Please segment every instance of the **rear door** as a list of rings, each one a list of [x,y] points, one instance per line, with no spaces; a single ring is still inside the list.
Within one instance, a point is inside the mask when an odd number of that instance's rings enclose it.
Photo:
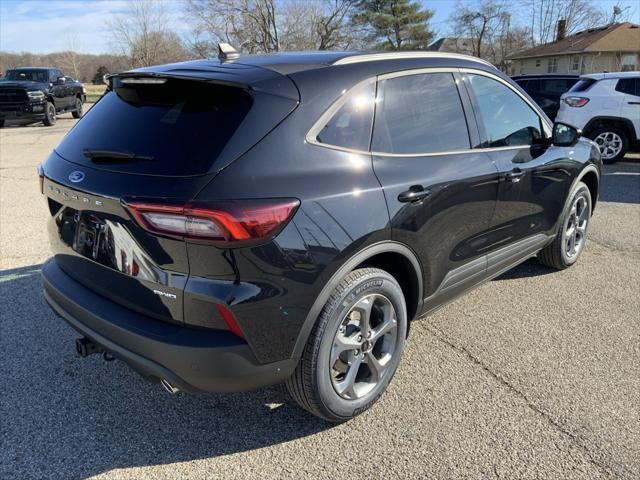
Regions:
[[[630,120],[633,124],[636,135],[636,139],[631,139],[631,141],[636,140],[640,138],[640,76],[621,79],[617,83],[616,90],[625,94],[624,98],[622,100],[621,111],[621,117]]]
[[[418,255],[424,267],[427,304],[427,309],[479,281],[485,273],[486,265],[484,250],[487,245],[487,236],[497,197],[498,171],[488,154],[471,149],[477,144],[478,134],[466,93],[458,89],[459,78],[456,70],[429,69],[390,74],[379,78],[371,148],[375,170],[384,191],[389,210],[393,238],[411,247]]]

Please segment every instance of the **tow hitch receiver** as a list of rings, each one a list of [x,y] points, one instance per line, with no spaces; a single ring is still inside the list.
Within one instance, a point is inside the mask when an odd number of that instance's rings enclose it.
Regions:
[[[93,354],[102,352],[102,348],[87,338],[83,337],[78,339],[77,339],[75,343],[76,351],[81,358],[83,358]]]

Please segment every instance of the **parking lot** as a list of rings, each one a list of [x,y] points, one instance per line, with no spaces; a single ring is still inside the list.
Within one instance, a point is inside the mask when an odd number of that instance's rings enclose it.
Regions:
[[[436,478],[640,478],[640,155],[629,155],[629,161],[606,167],[601,192],[586,249],[577,265],[559,273],[529,261],[434,314],[413,324],[403,361],[387,393],[371,410],[345,425],[331,426],[299,410],[281,385],[246,394],[188,396],[167,394],[161,387],[145,382],[120,362],[105,362],[98,356],[80,360],[72,347],[77,335],[48,309],[41,294],[39,268],[49,254],[44,225],[47,213],[34,170],[76,120],[64,114],[55,127],[29,126],[0,129],[0,368],[2,372],[0,479],[131,478]]]

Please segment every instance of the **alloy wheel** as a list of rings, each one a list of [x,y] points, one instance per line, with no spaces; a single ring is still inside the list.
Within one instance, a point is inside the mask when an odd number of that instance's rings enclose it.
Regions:
[[[601,153],[603,159],[606,160],[616,157],[619,154],[623,147],[623,142],[621,137],[617,134],[613,132],[603,132],[596,136],[594,140],[598,146]]]
[[[360,399],[370,393],[384,377],[391,364],[396,348],[398,327],[395,309],[388,298],[379,294],[371,294],[362,298],[352,307],[338,327],[332,346],[329,365],[332,384],[336,392],[343,398],[350,400]]]
[[[585,196],[578,196],[574,201],[570,211],[569,216],[564,233],[564,244],[565,252],[568,258],[572,259],[578,255],[583,247],[586,239],[587,228],[589,219],[589,206]]]
[[[48,108],[49,112],[48,114],[52,124],[56,122],[57,117],[55,109],[55,107],[51,105]]]

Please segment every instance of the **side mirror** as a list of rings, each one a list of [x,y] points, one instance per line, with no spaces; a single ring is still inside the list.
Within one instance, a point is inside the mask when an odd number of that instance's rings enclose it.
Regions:
[[[57,85],[64,85],[66,82],[66,78],[63,76],[59,76],[61,77],[57,77],[56,82]]]
[[[554,123],[552,137],[552,142],[554,146],[569,147],[574,146],[582,135],[582,131],[571,126],[566,124],[560,123]]]

